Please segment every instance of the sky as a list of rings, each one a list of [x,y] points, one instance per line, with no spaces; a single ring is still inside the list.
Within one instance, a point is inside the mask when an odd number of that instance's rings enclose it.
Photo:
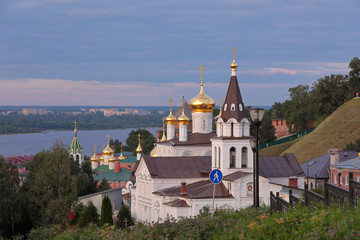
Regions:
[[[233,54],[232,48],[236,47],[237,76],[245,105],[259,106],[269,106],[276,102],[283,102],[287,98],[289,88],[302,84],[312,85],[317,79],[330,74],[347,74],[349,61],[354,57],[360,57],[360,0],[270,0],[227,0],[223,1],[203,0],[196,1],[118,0],[0,0],[0,105],[35,105],[48,106],[67,105],[116,106],[165,106],[172,97],[178,105],[184,95],[187,102],[199,92],[200,72],[196,70],[202,65],[207,69],[203,74],[205,92],[216,101],[225,97],[231,73],[230,66]]]

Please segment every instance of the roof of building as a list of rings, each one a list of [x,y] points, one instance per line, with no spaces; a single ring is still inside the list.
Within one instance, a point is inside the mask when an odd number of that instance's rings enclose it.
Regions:
[[[102,195],[107,193],[117,191],[121,191],[123,187],[117,187],[119,188],[114,188],[106,190],[103,191],[90,194],[81,196],[78,197],[78,200],[82,200],[87,198],[90,197],[98,195]]]
[[[181,186],[160,190],[153,193],[160,196],[164,196],[179,197],[190,199],[194,199],[213,198],[214,184],[209,180],[203,180],[205,181],[201,181],[189,184],[186,185],[186,194],[182,195],[181,192]],[[215,196],[215,198],[233,198],[233,197],[229,192],[222,182],[220,182],[220,183],[216,185]]]
[[[223,180],[232,181],[233,181],[248,175],[251,174],[251,173],[239,171],[232,173],[227,175],[223,177]]]
[[[7,162],[10,162],[14,165],[20,165],[28,161],[32,161],[34,156],[32,155],[28,156],[24,155],[25,156],[12,156],[5,158],[6,163]]]
[[[76,135],[75,135],[70,146],[70,149],[71,153],[76,154],[77,152],[78,150],[80,154],[82,151],[82,147],[81,147],[78,139]]]
[[[294,154],[290,153],[287,153],[282,156],[259,156],[259,175],[260,175],[267,178],[276,177],[285,177],[296,176],[300,177],[301,176],[305,176],[305,175],[296,158]]]
[[[114,170],[109,170],[101,173],[95,176],[94,177],[95,180],[100,181],[105,178],[108,181],[127,181],[130,179],[132,171],[129,170],[125,168],[121,168],[120,171],[120,172],[115,173]]]
[[[132,152],[122,151],[124,152],[122,152],[124,157],[128,157],[132,156]],[[118,153],[114,153],[114,156],[119,157],[120,156],[120,152]]]
[[[150,173],[153,178],[199,178],[206,177],[211,170],[211,156],[207,156],[175,157],[152,157],[149,155],[144,155],[143,158],[148,169]]]
[[[190,207],[185,200],[177,199],[174,200],[166,203],[162,203],[165,205],[172,207]]]
[[[188,140],[184,142],[181,141],[180,142],[178,137],[173,139],[158,143],[157,144],[163,144],[169,143],[174,146],[178,146],[197,145],[211,145],[211,143],[210,139],[216,137],[216,133],[190,133],[192,134],[188,134]]]
[[[329,176],[328,170],[330,163],[330,153],[327,153],[323,155],[305,162],[300,165],[307,177],[314,178],[328,178]],[[355,151],[339,151],[339,162],[341,162],[349,160],[358,157],[358,153]]]
[[[192,110],[190,109],[189,105],[185,100],[184,105],[184,111],[185,115],[191,119],[192,114]],[[178,106],[174,112],[174,114],[173,112],[174,117],[179,118],[181,116],[182,112],[182,106]]]
[[[360,169],[360,157],[356,157],[358,158],[351,159],[346,161],[340,162],[339,163],[330,165],[330,167],[334,167],[344,169]]]
[[[233,118],[240,122],[246,116],[245,113],[244,105],[240,91],[239,85],[236,76],[231,76],[225,100],[223,105],[221,118],[225,121],[226,121],[231,118]],[[235,103],[235,111],[231,110],[231,104]],[[241,104],[241,109],[239,108],[239,104]],[[225,109],[225,105],[227,105],[226,110]]]
[[[120,163],[121,163],[136,164],[137,160],[137,158],[133,156],[129,156],[131,157],[125,158],[125,159],[120,161]]]

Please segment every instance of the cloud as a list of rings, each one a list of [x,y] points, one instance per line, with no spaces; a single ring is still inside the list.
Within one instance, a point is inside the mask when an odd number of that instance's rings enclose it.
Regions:
[[[70,4],[75,2],[78,0],[22,0],[24,1],[20,1],[20,2],[13,5],[16,8],[35,8],[43,6],[47,4]]]
[[[115,15],[119,13],[119,10],[115,9],[97,9],[91,8],[93,9],[78,9],[69,11],[70,16],[71,15],[75,15],[87,17],[98,17],[111,16]]]

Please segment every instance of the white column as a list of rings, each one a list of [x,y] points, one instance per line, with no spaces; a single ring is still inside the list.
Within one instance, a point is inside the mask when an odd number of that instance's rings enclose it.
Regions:
[[[167,124],[167,140],[171,140],[171,139],[175,138],[175,124]]]
[[[179,141],[183,142],[187,141],[187,125],[185,124],[180,124],[179,127]]]
[[[229,123],[223,123],[223,136],[226,137],[230,137],[231,135],[231,124]]]
[[[216,122],[216,129],[217,137],[221,137],[223,134],[222,127],[222,123],[218,122],[217,124]]]

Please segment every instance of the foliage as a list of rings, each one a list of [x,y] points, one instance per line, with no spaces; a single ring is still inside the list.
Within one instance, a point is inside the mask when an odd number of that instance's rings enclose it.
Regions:
[[[358,139],[354,142],[356,143],[351,143],[347,144],[345,148],[344,147],[344,151],[348,151],[352,150],[355,151],[360,152],[360,139]]]
[[[114,150],[114,154],[119,153],[121,152],[121,148],[122,142],[121,143],[118,139],[112,140],[114,139],[110,139],[109,144],[109,145],[114,147],[112,147]]]
[[[101,225],[108,224],[113,224],[112,213],[112,207],[110,199],[107,195],[103,198],[101,209],[101,213],[100,222]]]
[[[185,218],[177,220],[171,219],[156,223],[152,226],[140,224],[127,230],[107,228],[103,229],[96,228],[92,228],[93,234],[92,237],[88,229],[84,229],[83,232],[74,232],[72,235],[68,233],[64,236],[58,236],[54,239],[76,239],[86,239],[194,239],[301,239],[358,239],[360,230],[360,210],[357,208],[333,206],[328,207],[320,206],[316,208],[310,208],[300,205],[290,209],[287,213],[273,212],[271,215],[268,208],[263,208],[258,209],[250,208],[244,209],[237,211],[220,210],[212,219],[210,215],[204,215],[191,218]]]
[[[0,156],[0,219],[0,236],[12,236],[15,232],[15,224],[21,221],[22,213],[21,205],[22,203],[22,195],[19,193],[20,187],[19,173],[16,166],[12,165],[10,162],[6,162],[2,156]]]
[[[106,178],[103,178],[101,182],[100,183],[99,190],[98,188],[99,192],[103,191],[108,190],[110,189],[110,185],[108,181],[107,182]]]
[[[360,60],[358,57],[354,57],[349,64],[349,70],[350,68],[349,77],[349,81],[348,83],[350,95],[351,93],[353,98],[355,95],[355,93],[359,93],[360,91]]]
[[[119,211],[116,222],[115,224],[117,228],[119,228],[123,229],[128,227],[134,225],[134,224],[133,220],[131,216],[131,212],[129,208],[124,204],[123,203]]]
[[[83,210],[80,215],[80,217],[78,221],[78,226],[81,228],[83,228],[87,226],[92,222],[94,224],[98,225],[99,223],[99,216],[96,208],[92,202],[89,202],[88,204]]]
[[[47,240],[52,238],[55,237],[56,234],[54,229],[52,228],[44,227],[40,227],[38,228],[32,229],[27,236],[28,238],[28,240]]]
[[[140,144],[143,151],[143,154],[149,154],[154,147],[155,139],[154,137],[148,130],[144,129],[138,129],[136,130],[132,130],[129,134],[128,138],[126,140],[126,144],[127,146],[125,147],[126,151],[129,151],[133,153],[133,155],[136,155],[136,149],[138,145],[138,134],[142,135],[141,136]]]

